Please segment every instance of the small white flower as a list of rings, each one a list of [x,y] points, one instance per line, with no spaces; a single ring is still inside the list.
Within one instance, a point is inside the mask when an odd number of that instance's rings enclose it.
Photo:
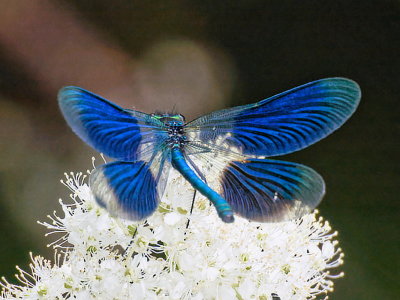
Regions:
[[[172,226],[178,223],[182,218],[180,214],[176,212],[170,212],[172,213],[168,213],[164,216],[164,220],[165,224]]]
[[[18,268],[21,285],[10,284],[3,278],[1,283],[3,299],[61,299],[70,297],[76,299],[220,299],[272,299],[272,295],[277,295],[282,299],[315,299],[317,295],[333,291],[333,280],[344,274],[331,275],[330,271],[343,263],[343,254],[328,223],[314,213],[295,221],[273,224],[250,222],[237,216],[234,224],[224,224],[204,197],[197,195],[192,215],[190,211],[193,189],[176,172],[172,172],[170,181],[159,208],[146,222],[130,222],[113,218],[105,211],[97,206],[82,174],[68,175],[65,184],[73,193],[69,204],[60,201],[64,217],[54,213],[49,222],[40,222],[51,231],[47,234],[61,233],[62,237],[50,244],[57,249],[54,262],[32,255],[31,272],[26,272]]]

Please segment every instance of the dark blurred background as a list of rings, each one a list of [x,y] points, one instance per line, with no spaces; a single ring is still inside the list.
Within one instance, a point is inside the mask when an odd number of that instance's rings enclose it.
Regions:
[[[35,220],[46,220],[46,215],[59,208],[58,198],[67,198],[68,190],[58,182],[64,171],[84,171],[91,168],[91,155],[99,156],[80,141],[65,124],[57,107],[56,92],[64,85],[78,85],[104,96],[124,106],[149,112],[175,109],[190,119],[219,108],[254,102],[309,81],[331,76],[344,76],[357,81],[361,86],[363,97],[357,112],[339,131],[314,146],[284,158],[311,166],[320,172],[326,180],[327,194],[320,207],[320,212],[340,234],[338,238],[345,253],[344,278],[336,281],[331,299],[395,299],[399,294],[399,220],[400,88],[400,2],[379,0],[363,1],[272,1],[268,0],[236,1],[188,1],[78,0],[60,1],[2,0],[0,4],[0,262],[0,274],[12,279],[17,264],[26,269],[29,262],[29,251],[52,258],[52,250],[45,247],[52,239],[43,237],[45,230]]]

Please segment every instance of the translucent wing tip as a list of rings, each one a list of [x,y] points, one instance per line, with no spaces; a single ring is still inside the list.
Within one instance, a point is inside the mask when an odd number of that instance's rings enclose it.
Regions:
[[[87,92],[87,91],[79,87],[75,86],[65,86],[60,89],[57,96],[58,101],[60,106],[62,106],[64,102],[65,102],[71,98],[71,96],[78,95],[82,93],[83,92]]]
[[[353,102],[353,106],[354,110],[353,111],[356,109],[360,101],[361,97],[361,89],[357,82],[354,81],[354,80],[343,77],[334,77],[330,78],[322,79],[316,82],[325,82],[333,88],[339,89],[343,90],[346,94],[346,99],[352,102]]]

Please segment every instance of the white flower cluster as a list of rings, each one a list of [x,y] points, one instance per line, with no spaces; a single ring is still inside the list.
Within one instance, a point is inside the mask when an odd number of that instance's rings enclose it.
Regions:
[[[331,275],[329,270],[341,266],[343,254],[334,239],[337,233],[332,231],[328,223],[314,213],[296,221],[272,224],[250,222],[237,216],[234,224],[225,224],[218,217],[214,209],[204,197],[197,195],[192,214],[190,210],[193,195],[187,193],[193,189],[180,176],[173,172],[167,190],[157,211],[144,222],[136,223],[111,218],[107,212],[97,206],[82,174],[67,176],[65,183],[72,191],[72,203],[66,204],[60,200],[64,216],[52,215],[50,223],[40,223],[60,237],[51,244],[56,250],[55,261],[51,262],[39,256],[32,256],[31,271],[27,272],[18,268],[21,285],[14,285],[2,279],[2,299],[182,299],[219,299],[224,300],[271,299],[315,299],[317,295],[325,294],[333,290],[333,280],[344,274]]]

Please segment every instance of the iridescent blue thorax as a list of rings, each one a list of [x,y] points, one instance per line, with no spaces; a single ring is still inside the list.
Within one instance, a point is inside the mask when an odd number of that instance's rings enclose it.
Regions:
[[[183,115],[177,114],[154,114],[151,116],[163,122],[167,129],[169,137],[165,143],[171,148],[175,148],[179,147],[180,148],[187,142],[187,138],[184,133],[184,129],[183,128],[185,123],[185,119]]]

